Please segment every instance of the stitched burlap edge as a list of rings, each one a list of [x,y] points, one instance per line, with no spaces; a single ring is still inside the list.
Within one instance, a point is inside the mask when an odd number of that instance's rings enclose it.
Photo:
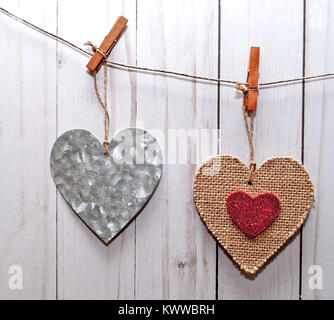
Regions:
[[[248,184],[250,170],[239,158],[229,155],[218,155],[203,163],[198,170],[194,182],[194,200],[199,213],[208,229],[242,270],[248,273],[255,274],[280,248],[286,241],[296,233],[306,218],[313,200],[313,186],[309,174],[300,162],[290,157],[277,157],[268,159],[255,171],[252,184]],[[281,206],[281,211],[271,226],[255,238],[249,238],[238,229],[228,214],[226,206],[226,199],[230,193],[238,190],[246,192],[253,197],[260,193],[271,192],[279,198]]]

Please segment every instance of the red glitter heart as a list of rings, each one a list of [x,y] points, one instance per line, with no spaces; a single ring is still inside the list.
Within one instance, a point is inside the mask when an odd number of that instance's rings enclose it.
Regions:
[[[268,228],[277,217],[280,211],[280,201],[273,193],[265,193],[258,195],[254,198],[253,198],[246,193],[241,191],[237,191],[230,194],[227,199],[227,211],[234,222],[243,233],[250,238],[254,238]]]

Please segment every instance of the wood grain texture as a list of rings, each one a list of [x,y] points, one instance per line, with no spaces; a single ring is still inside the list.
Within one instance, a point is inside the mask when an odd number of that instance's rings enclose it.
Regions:
[[[162,180],[156,194],[136,222],[136,299],[213,299],[215,295],[215,243],[204,227],[194,206],[192,192],[196,162],[191,166],[190,154],[203,154],[202,161],[209,154],[196,149],[203,145],[196,141],[196,133],[200,133],[202,129],[215,129],[217,124],[216,104],[217,88],[216,84],[205,84],[148,74],[138,74],[137,117],[152,134],[161,132],[160,143],[165,151],[165,162]],[[217,75],[218,2],[183,1],[150,1],[138,2],[137,61],[139,65],[170,69],[197,74]],[[179,160],[174,161],[175,150],[173,140],[176,129],[181,129],[186,144],[179,144],[177,153],[188,154],[188,159],[184,164]],[[186,133],[194,135],[187,140]],[[211,152],[216,153],[216,145]]]
[[[299,235],[265,267],[255,279],[245,278],[220,247],[216,257],[216,243],[207,231],[195,209],[192,192],[194,176],[199,163],[218,153],[226,153],[238,156],[247,164],[249,149],[241,113],[242,95],[230,86],[222,85],[219,90],[217,84],[114,68],[108,70],[109,81],[108,94],[111,116],[111,136],[120,129],[131,126],[145,128],[158,139],[165,154],[164,174],[157,191],[142,213],[109,247],[105,247],[76,216],[57,192],[49,171],[49,155],[56,137],[69,129],[78,128],[89,130],[102,141],[104,113],[95,96],[92,77],[86,72],[87,57],[5,16],[0,13],[0,47],[1,51],[0,98],[2,113],[0,120],[0,207],[3,218],[0,228],[0,299],[212,299],[216,297],[220,299],[298,299],[300,287],[302,299],[326,299],[334,297],[334,274],[331,201],[333,148],[332,105],[334,79],[305,83],[305,97],[303,106],[303,87],[301,83],[271,87],[260,91],[255,126],[255,154],[258,165],[268,157],[286,154],[304,162],[314,181],[316,200],[302,233],[302,253]],[[333,27],[334,4],[329,0],[248,0],[176,1],[96,0],[93,7],[90,1],[58,0],[0,1],[0,6],[81,46],[87,39],[99,45],[117,17],[122,15],[129,19],[128,26],[110,56],[111,60],[127,63],[242,81],[246,80],[250,45],[261,46],[260,82],[300,76],[303,71],[303,47],[305,43],[305,73],[312,74],[334,71],[334,64],[331,58],[334,48]],[[23,267],[23,290],[11,290],[8,286],[8,268],[15,263]],[[312,290],[309,286],[311,265],[320,265],[323,271],[323,290]],[[98,73],[99,87],[103,87],[103,72]],[[303,41],[304,21],[307,41]],[[302,277],[300,282],[300,252]]]
[[[221,50],[220,61],[222,77],[242,80],[246,79],[250,46],[261,46],[260,69],[260,82],[292,77],[302,75],[303,33],[303,1],[236,1],[223,1],[221,3]],[[255,160],[259,166],[266,158],[280,155],[291,156],[297,160],[301,160],[302,88],[299,83],[292,86],[284,86],[261,90],[259,96],[255,124],[254,142],[255,146]],[[299,293],[299,235],[269,263],[253,280],[244,276],[220,248],[219,252],[219,299],[298,299]],[[222,153],[232,154],[239,157],[244,163],[249,163],[249,147],[242,117],[242,95],[230,88],[222,87],[221,92],[221,105],[220,114],[222,132],[220,144]]]
[[[310,171],[315,187],[315,202],[303,230],[302,246],[303,250],[302,287],[302,299],[334,299],[334,275],[333,242],[332,231],[334,227],[334,222],[332,209],[334,173],[332,167],[334,156],[333,147],[334,129],[332,123],[334,115],[333,103],[334,95],[334,79],[323,81],[313,81],[305,84],[305,165]],[[307,1],[306,30],[306,55],[305,66],[306,74],[315,74],[334,69],[334,63],[332,57],[334,53],[334,38],[333,31],[334,3],[330,1],[312,1]],[[318,271],[316,275],[312,269],[313,265],[321,266],[323,274],[323,289],[312,289],[309,282],[313,283],[312,275],[320,276]]]
[[[0,19],[0,50],[1,54],[0,65],[1,70],[0,83],[1,92],[0,97],[1,112],[0,123],[0,177],[0,208],[2,220],[0,227],[0,299],[54,299],[56,288],[56,203],[55,198],[56,190],[49,171],[49,159],[50,151],[56,135],[56,42],[42,36],[31,29],[1,14]],[[56,28],[56,1],[49,1],[47,5],[44,1],[2,1],[0,5],[34,23],[55,32]],[[7,272],[12,264],[22,266],[23,278],[23,290],[13,290],[7,285],[11,275]],[[32,4],[36,10],[29,10]]]

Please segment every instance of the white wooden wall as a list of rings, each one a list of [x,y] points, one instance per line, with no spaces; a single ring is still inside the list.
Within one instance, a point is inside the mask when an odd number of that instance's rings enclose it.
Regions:
[[[103,113],[94,93],[92,77],[85,70],[87,57],[0,13],[0,216],[0,299],[295,299],[334,299],[334,278],[333,239],[334,217],[332,199],[334,175],[333,164],[334,79],[264,88],[260,93],[255,132],[256,159],[258,163],[274,155],[290,155],[304,162],[312,177],[316,193],[316,200],[301,233],[253,279],[244,277],[208,233],[195,209],[192,198],[192,183],[197,164],[165,164],[162,182],[154,196],[145,209],[129,227],[108,247],[102,245],[75,215],[56,190],[49,171],[49,156],[54,141],[62,132],[74,128],[86,129],[103,139]],[[115,61],[243,81],[246,76],[250,45],[261,45],[260,79],[266,81],[334,71],[334,3],[330,0],[233,0],[170,0],[160,1],[113,0],[78,1],[72,0],[0,0],[1,6],[28,20],[81,46],[87,39],[99,44],[119,14],[129,18],[128,27],[109,58]],[[204,151],[196,139],[188,139],[188,150],[202,155],[198,162],[217,152],[233,154],[248,162],[248,147],[241,114],[242,96],[232,87],[146,73],[139,73],[109,68],[112,133],[127,126],[143,126],[154,134],[162,131],[165,135],[158,136],[163,147],[168,145],[168,129],[222,129],[211,149]],[[23,290],[11,290],[8,285],[10,265],[21,265],[23,272]],[[310,269],[315,264],[323,269],[323,289],[310,289]]]

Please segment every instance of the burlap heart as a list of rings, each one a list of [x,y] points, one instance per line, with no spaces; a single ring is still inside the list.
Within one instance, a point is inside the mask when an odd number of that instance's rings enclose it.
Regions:
[[[196,175],[194,185],[194,200],[200,215],[207,227],[213,235],[225,249],[242,270],[252,274],[256,273],[266,262],[290,237],[296,233],[308,214],[313,198],[313,186],[309,175],[301,163],[289,157],[280,157],[268,159],[255,171],[251,186],[248,181],[250,171],[248,167],[237,158],[229,155],[221,155],[212,158],[201,165]],[[254,197],[262,193],[271,192],[280,200],[281,210],[278,216],[268,228],[254,238],[247,237],[236,225],[227,212],[226,199],[234,191],[243,191]]]

